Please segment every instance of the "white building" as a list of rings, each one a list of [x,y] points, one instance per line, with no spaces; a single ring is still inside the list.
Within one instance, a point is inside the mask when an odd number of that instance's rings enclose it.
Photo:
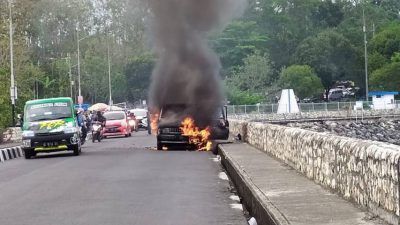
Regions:
[[[372,101],[373,103],[372,108],[375,109],[392,109],[396,108],[396,104],[395,101],[394,96],[399,94],[399,92],[395,92],[377,91],[371,91],[373,92],[369,92],[369,96],[372,97]]]

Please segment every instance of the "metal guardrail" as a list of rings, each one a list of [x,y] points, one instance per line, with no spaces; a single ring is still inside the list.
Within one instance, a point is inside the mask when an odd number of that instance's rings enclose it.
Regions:
[[[300,112],[311,112],[332,111],[350,111],[354,109],[356,102],[325,102],[323,103],[298,103],[299,108]],[[278,108],[278,104],[259,104],[257,105],[228,105],[228,114],[233,115],[261,114],[273,114],[277,113]],[[363,101],[364,110],[371,109],[372,101]],[[394,108],[400,108],[400,101],[395,101],[394,105],[393,103]]]

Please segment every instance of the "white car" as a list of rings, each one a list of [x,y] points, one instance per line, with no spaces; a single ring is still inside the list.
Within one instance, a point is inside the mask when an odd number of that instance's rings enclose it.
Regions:
[[[339,100],[344,97],[344,94],[342,89],[331,89],[329,92],[328,96],[328,100],[332,101]]]

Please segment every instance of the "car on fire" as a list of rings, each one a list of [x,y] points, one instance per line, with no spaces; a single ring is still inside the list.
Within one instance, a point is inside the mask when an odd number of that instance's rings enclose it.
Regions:
[[[125,112],[123,111],[109,111],[104,113],[104,117],[106,118],[106,123],[103,134],[103,137],[108,138],[106,137],[115,136],[124,136],[126,137],[131,136],[131,127],[129,124],[128,118]]]
[[[165,146],[167,148],[173,146],[181,146],[187,148],[191,148],[195,147],[190,142],[188,136],[183,134],[182,125],[182,118],[175,118],[175,114],[176,115],[185,110],[185,106],[177,104],[178,105],[168,105],[162,108],[158,118],[157,139],[157,149],[162,151]],[[227,140],[229,136],[229,123],[227,117],[227,106],[223,107],[220,107],[218,112],[215,117],[211,126],[210,127],[210,140]]]

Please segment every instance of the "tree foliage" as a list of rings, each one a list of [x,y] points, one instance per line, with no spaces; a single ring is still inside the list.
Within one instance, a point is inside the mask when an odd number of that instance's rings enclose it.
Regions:
[[[354,70],[354,65],[356,62],[357,56],[355,51],[349,40],[339,33],[332,30],[327,30],[320,33],[316,36],[310,37],[304,40],[298,47],[295,54],[294,61],[299,64],[308,65],[312,67],[320,78],[325,89],[329,90],[335,82],[333,81],[341,80],[352,77]]]
[[[275,74],[273,70],[271,62],[267,54],[262,55],[260,52],[254,52],[256,53],[248,56],[244,60],[244,65],[239,67],[229,79],[227,79],[228,85],[233,86],[243,91],[249,91],[253,93],[257,93],[262,94],[264,89],[268,86],[273,82],[275,78],[274,76]]]
[[[373,90],[395,91],[399,90],[400,84],[400,62],[392,62],[394,63],[387,64],[383,67],[374,71],[370,77],[370,83]]]
[[[280,74],[279,82],[279,86],[284,89],[293,89],[296,95],[297,96],[302,99],[306,97],[312,97],[320,95],[323,91],[323,87],[320,79],[311,67],[307,65],[293,65],[289,67],[282,70]]]

